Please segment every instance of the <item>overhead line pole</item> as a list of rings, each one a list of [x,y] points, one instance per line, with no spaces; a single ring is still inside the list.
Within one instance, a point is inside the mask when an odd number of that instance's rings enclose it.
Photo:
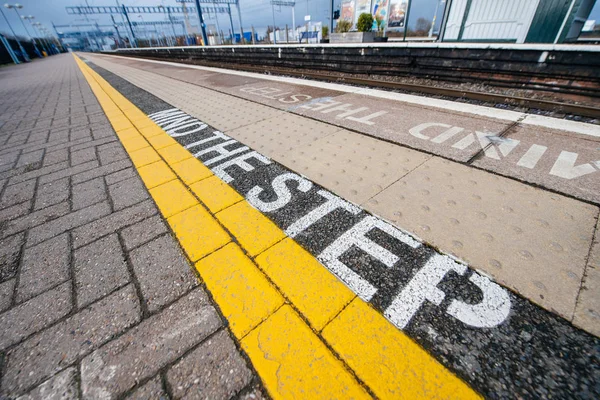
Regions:
[[[137,41],[129,16],[125,5],[122,5],[122,11],[125,17],[130,29],[132,36],[133,40],[132,43],[132,47],[138,48],[137,47]]]
[[[196,8],[199,20],[202,35],[203,41],[205,46],[208,46],[208,39],[206,33],[205,25],[199,0],[195,0]]]

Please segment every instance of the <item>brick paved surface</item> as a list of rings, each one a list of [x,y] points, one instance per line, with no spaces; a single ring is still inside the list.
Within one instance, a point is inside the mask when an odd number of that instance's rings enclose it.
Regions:
[[[0,397],[33,399],[108,398],[261,398],[263,394],[257,377],[232,340],[222,317],[192,271],[178,244],[168,231],[153,202],[71,55],[60,55],[26,65],[2,68],[0,76]]]

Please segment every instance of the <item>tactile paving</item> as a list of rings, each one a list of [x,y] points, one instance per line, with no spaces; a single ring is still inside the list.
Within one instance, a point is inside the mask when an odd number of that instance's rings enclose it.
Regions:
[[[366,203],[367,209],[416,234],[443,251],[451,253],[490,275],[500,283],[511,288],[544,307],[568,319],[572,318],[594,230],[598,208],[560,195],[547,192],[515,181],[434,157]]]
[[[322,104],[314,103],[310,109],[302,107],[296,108],[293,112],[337,125],[344,128],[366,133],[370,135],[459,161],[467,161],[481,150],[481,146],[475,140],[465,147],[460,141],[477,131],[497,135],[508,127],[510,122],[429,107],[417,106],[353,93],[322,100]],[[377,113],[382,113],[365,122],[359,119]],[[329,101],[332,106],[326,106]]]
[[[163,76],[158,76],[153,73],[106,61],[99,57],[93,59],[99,66],[119,75],[125,79],[189,114],[193,115],[208,124],[222,131],[230,130],[266,119],[284,115],[285,113],[272,108],[194,85]]]
[[[310,144],[317,140],[328,136],[340,130],[339,128],[302,117],[287,113],[277,117],[265,120],[233,130],[224,133],[265,155],[281,162],[288,157],[290,151],[301,146]]]
[[[431,156],[349,131],[341,130],[331,135],[290,151],[280,162],[293,170],[301,173],[320,184],[351,201],[361,204],[378,193],[427,160]]]
[[[600,204],[600,138],[589,136],[584,136],[563,131],[520,124],[510,129],[502,138],[495,139],[496,143],[491,143],[489,147],[473,164],[480,167],[536,184],[589,201]]]

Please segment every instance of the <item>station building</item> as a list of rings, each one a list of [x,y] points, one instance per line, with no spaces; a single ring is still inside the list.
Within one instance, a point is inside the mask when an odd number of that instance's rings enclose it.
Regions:
[[[440,40],[444,42],[500,42],[523,43],[562,43],[576,41],[581,33],[595,4],[596,0],[448,0],[440,33]]]
[[[416,40],[446,42],[543,43],[549,44],[568,43],[579,41],[600,42],[600,3],[595,0],[341,0],[339,17],[353,23],[354,28],[360,14],[369,11],[377,19],[383,20],[386,32],[394,40]]]

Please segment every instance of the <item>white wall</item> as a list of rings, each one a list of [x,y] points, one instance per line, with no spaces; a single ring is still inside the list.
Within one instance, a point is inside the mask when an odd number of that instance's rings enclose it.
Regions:
[[[462,40],[514,40],[518,43],[523,43],[540,0],[473,0],[465,24]],[[467,0],[458,0],[453,2],[448,19],[444,40],[457,40]]]

